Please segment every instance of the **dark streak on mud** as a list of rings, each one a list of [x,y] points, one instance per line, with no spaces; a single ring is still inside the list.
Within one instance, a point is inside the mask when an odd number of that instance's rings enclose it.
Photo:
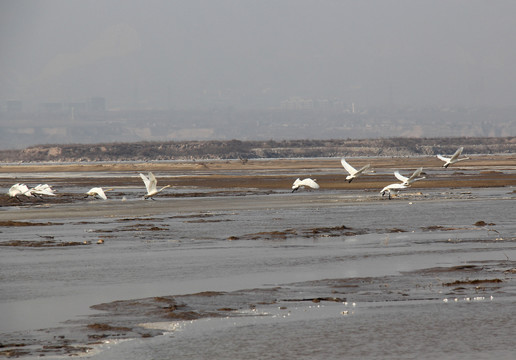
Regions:
[[[332,227],[326,227],[302,229],[287,229],[280,231],[261,232],[236,236],[231,236],[226,239],[230,241],[241,240],[270,240],[274,241],[281,240],[285,240],[296,237],[307,238],[333,237],[350,236],[354,236],[368,233],[366,230],[356,230],[343,225]],[[390,229],[386,232],[404,232],[404,230],[398,229]]]
[[[197,219],[199,220],[192,220],[184,221],[184,223],[212,223],[225,222],[229,222],[234,220],[229,219],[211,220],[201,219]]]
[[[120,327],[122,326],[116,327],[106,324],[98,323],[94,323],[92,324],[88,324],[86,328],[97,331],[102,331],[123,332],[127,332],[132,331],[132,329],[127,327]]]
[[[53,222],[39,223],[30,222],[16,221],[10,220],[8,221],[0,221],[0,226],[8,227],[12,227],[33,226],[45,226],[60,225],[64,225],[61,223],[51,223]]]
[[[487,283],[499,283],[504,282],[500,279],[495,278],[497,279],[486,279],[466,280],[457,280],[453,282],[448,283],[444,283],[441,285],[446,286],[469,285],[475,285]]]
[[[62,242],[51,240],[37,241],[15,240],[7,241],[0,242],[0,246],[11,247],[30,247],[41,248],[58,247],[79,246],[90,245],[90,242],[73,242],[75,241],[67,242]]]
[[[117,219],[116,222],[122,222],[139,221],[159,221],[159,219],[153,218],[142,218],[137,217],[133,218],[127,218]]]
[[[321,301],[334,302],[345,302],[346,298],[326,297],[319,297],[315,298],[297,299],[285,299],[280,301],[293,302],[307,302],[320,303]]]

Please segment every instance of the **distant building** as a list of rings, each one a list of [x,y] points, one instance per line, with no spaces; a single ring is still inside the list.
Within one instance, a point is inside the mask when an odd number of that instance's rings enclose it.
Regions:
[[[346,105],[341,99],[335,98],[332,99],[322,98],[314,100],[312,99],[307,99],[299,97],[291,97],[287,99],[280,102],[280,109],[285,110],[308,110],[331,111],[342,111],[346,109]]]
[[[88,105],[88,109],[89,111],[102,112],[106,110],[106,101],[104,97],[93,97],[89,100]]]
[[[53,114],[62,113],[63,111],[63,103],[59,102],[48,102],[44,103],[40,103],[40,112],[42,113]]]
[[[301,110],[314,109],[314,103],[312,99],[305,99],[297,97],[292,97],[287,100],[282,101],[280,106],[282,110]]]
[[[67,113],[69,113],[72,111],[76,112],[77,113],[84,113],[87,111],[88,107],[86,103],[84,102],[70,102],[65,104],[64,103],[64,108]]]
[[[18,100],[8,100],[6,103],[6,111],[9,113],[18,113],[22,112],[22,101]]]

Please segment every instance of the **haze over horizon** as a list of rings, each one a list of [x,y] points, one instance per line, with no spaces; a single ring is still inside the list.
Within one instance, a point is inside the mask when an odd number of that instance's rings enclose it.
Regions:
[[[320,99],[335,98],[368,106],[481,106],[506,107],[514,105],[513,96],[516,92],[516,50],[514,46],[516,1],[449,0],[395,1],[298,0],[258,1],[217,0],[211,1],[53,0],[49,1],[5,0],[0,3],[0,101],[21,100],[26,108],[40,103],[82,101],[96,96],[105,98],[109,109],[198,109],[218,105],[246,109],[264,109],[280,105],[280,101],[293,97]]]

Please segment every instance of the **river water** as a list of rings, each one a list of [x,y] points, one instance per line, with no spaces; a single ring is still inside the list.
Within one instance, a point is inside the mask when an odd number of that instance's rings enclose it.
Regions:
[[[514,341],[516,298],[516,247],[515,194],[510,188],[427,191],[422,195],[407,193],[390,201],[379,198],[377,193],[322,191],[236,196],[146,200],[114,199],[28,209],[16,208],[0,210],[0,218],[28,222],[34,226],[1,227],[1,241],[39,242],[41,246],[0,246],[0,342],[22,358],[62,358],[72,354],[93,359],[455,359],[516,359],[516,345]],[[161,302],[160,312],[169,304],[179,304],[188,310],[183,318],[160,316],[147,309]],[[108,324],[113,327],[94,330],[90,324]]]

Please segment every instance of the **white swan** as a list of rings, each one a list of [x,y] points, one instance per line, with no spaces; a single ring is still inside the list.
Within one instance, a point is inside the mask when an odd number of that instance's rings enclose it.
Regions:
[[[308,178],[301,180],[298,177],[294,182],[292,188],[293,189],[292,192],[294,192],[296,191],[301,187],[307,186],[314,189],[319,189],[319,185],[316,183],[315,179]]]
[[[458,158],[461,154],[463,150],[463,147],[460,147],[450,158],[439,155],[436,156],[441,160],[445,162],[446,163],[441,166],[445,168],[446,168],[450,165],[460,161],[466,160],[470,159],[468,158],[470,157]]]
[[[354,179],[360,175],[371,166],[368,164],[357,170],[349,164],[346,162],[344,158],[343,159],[342,157],[341,162],[342,165],[349,174],[346,178],[346,179],[350,184],[353,179]]]
[[[158,190],[157,189],[156,184],[157,186],[157,181],[153,173],[149,172],[147,177],[143,174],[141,173],[139,174],[143,181],[146,187],[148,193],[144,196],[144,200],[150,198],[154,200],[153,197],[165,189],[171,186],[172,185],[167,185]]]
[[[38,184],[38,185],[34,187],[29,190],[31,194],[42,195],[56,196],[54,188],[53,190],[50,185],[46,184]]]
[[[388,197],[390,201],[391,198],[391,193],[393,192],[397,194],[400,190],[406,189],[408,186],[401,183],[393,183],[383,188],[380,193],[382,196],[382,197],[386,194],[384,193],[388,193]]]
[[[107,200],[107,196],[105,194],[104,190],[100,187],[94,187],[87,192],[85,197],[91,196],[95,197],[99,197],[104,200]],[[107,189],[106,191],[113,190],[111,189]]]
[[[414,171],[414,172],[410,177],[406,177],[402,175],[396,170],[394,173],[395,177],[402,182],[402,184],[406,186],[410,186],[413,182],[425,179],[425,177],[417,178],[421,173],[423,169],[422,167]]]
[[[16,196],[20,195],[24,195],[29,197],[32,196],[32,195],[28,187],[24,184],[17,183],[17,184],[12,185],[8,192],[9,197],[16,197],[19,201],[20,199]]]

